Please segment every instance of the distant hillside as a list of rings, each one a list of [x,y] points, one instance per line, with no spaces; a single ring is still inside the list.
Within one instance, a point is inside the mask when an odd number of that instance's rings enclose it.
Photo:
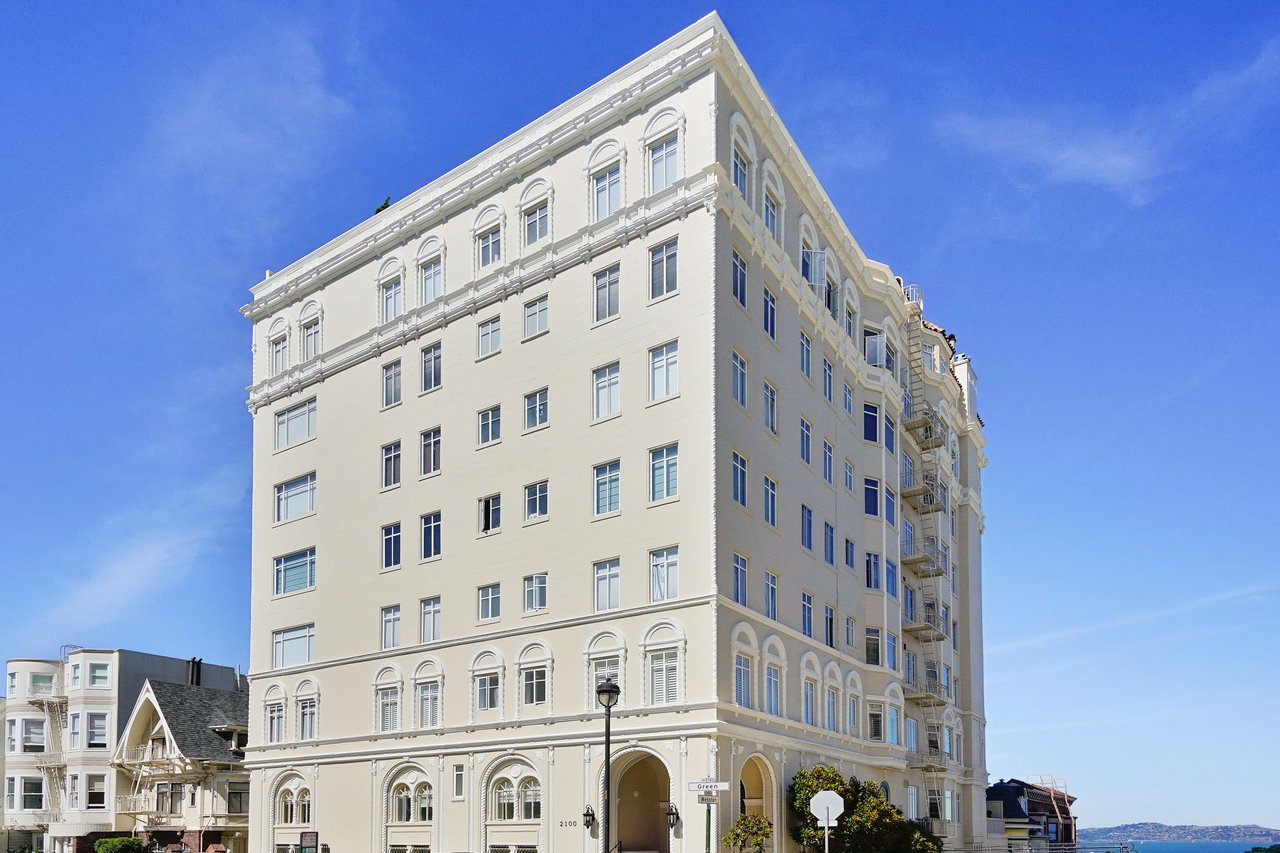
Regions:
[[[1254,825],[1205,826],[1187,825],[1170,825],[1146,822],[1094,828],[1077,828],[1078,840],[1083,843],[1094,843],[1136,841],[1208,842],[1219,841],[1264,843],[1280,843],[1280,830]]]

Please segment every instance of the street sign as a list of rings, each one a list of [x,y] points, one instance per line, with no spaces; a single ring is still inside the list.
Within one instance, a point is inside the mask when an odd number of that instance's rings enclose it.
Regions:
[[[837,818],[844,812],[844,800],[837,792],[827,790],[818,792],[811,798],[809,806],[810,812],[817,818],[819,827],[835,827]]]
[[[729,787],[729,783],[724,781],[702,780],[703,781],[692,782],[688,784],[688,790],[691,792],[728,791]]]
[[[299,840],[299,850],[303,853],[318,853],[319,847],[318,836],[318,832],[301,832]]]
[[[718,793],[701,793],[698,797],[698,802],[709,805],[715,805],[718,801]]]

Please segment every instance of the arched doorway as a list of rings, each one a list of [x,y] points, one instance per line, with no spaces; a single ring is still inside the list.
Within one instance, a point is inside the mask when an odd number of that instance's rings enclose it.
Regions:
[[[665,765],[655,756],[643,753],[624,766],[618,774],[614,796],[616,804],[615,838],[621,853],[668,853],[670,834],[666,813],[670,795],[670,777]]]
[[[757,814],[765,817],[775,824],[779,821],[775,813],[776,799],[771,769],[764,758],[757,754],[750,757],[745,761],[740,772],[738,786],[737,813],[734,817],[747,814]],[[771,847],[776,850],[776,833],[775,840]]]

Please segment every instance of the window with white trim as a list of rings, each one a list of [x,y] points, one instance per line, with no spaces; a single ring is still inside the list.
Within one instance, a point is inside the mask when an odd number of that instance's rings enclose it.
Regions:
[[[549,418],[548,400],[549,394],[548,388],[543,388],[525,395],[525,429],[530,430],[547,425]]]
[[[734,298],[744,309],[747,305],[748,273],[748,267],[746,262],[736,250],[732,253],[732,294]]]
[[[673,239],[650,250],[650,265],[651,269],[650,284],[650,298],[655,299],[677,291],[677,240]]]
[[[398,521],[381,527],[382,549],[382,569],[387,570],[398,568],[401,564],[401,525]]]
[[[620,410],[620,362],[613,363],[593,370],[593,395],[594,403],[593,412],[594,418],[598,420],[618,414]]]
[[[773,385],[768,382],[763,382],[763,417],[765,427],[775,434],[778,432],[777,420],[777,392]]]
[[[421,599],[421,611],[420,642],[427,643],[438,641],[442,638],[441,627],[441,598],[437,596]]]
[[[735,654],[734,684],[734,700],[737,705],[747,708],[751,708],[751,695],[752,663],[751,658],[743,654]]]
[[[678,574],[679,550],[677,546],[659,549],[650,552],[651,601],[655,602],[672,599],[678,597]]]
[[[653,144],[649,148],[650,178],[651,184],[650,191],[654,193],[659,192],[674,183],[678,176],[678,140],[675,134]]]
[[[731,355],[731,391],[734,401],[745,408],[747,404],[747,386],[748,380],[746,360],[735,351]]]
[[[275,519],[278,523],[313,514],[316,510],[317,481],[315,471],[275,486],[276,501],[275,506]]]
[[[426,305],[442,297],[444,292],[443,277],[443,263],[441,258],[437,256],[422,263],[419,268],[421,304]]]
[[[650,374],[650,401],[656,401],[679,394],[678,347],[678,342],[673,341],[649,350]]]
[[[615,316],[619,313],[619,289],[620,265],[616,265],[594,274],[594,316],[595,322],[600,322]]]
[[[309,400],[275,413],[275,449],[280,450],[314,437],[317,430],[317,410],[316,399]]]
[[[549,513],[548,495],[549,483],[546,479],[532,484],[525,485],[525,509],[527,521],[546,518]]]
[[[315,633],[313,624],[273,631],[273,668],[293,667],[311,662],[314,657],[314,649]]]
[[[482,358],[501,351],[501,317],[494,317],[478,324],[478,357]]]
[[[616,163],[611,166],[595,174],[592,179],[594,195],[594,221],[599,221],[613,214],[619,210],[621,205],[621,190],[620,165]]]
[[[477,237],[478,257],[478,267],[484,268],[501,260],[501,228],[496,226]]]
[[[658,501],[673,498],[678,495],[678,444],[673,444],[650,451],[651,460],[650,501]]]
[[[400,605],[395,605],[382,608],[381,613],[381,646],[384,650],[398,647],[400,643]]]
[[[767,288],[762,288],[763,300],[763,329],[770,338],[776,340],[776,317],[777,307],[776,298],[772,292]]]
[[[315,588],[315,549],[311,548],[274,558],[275,595],[280,595]]]
[[[484,410],[478,413],[478,442],[481,446],[496,442],[501,439],[501,406],[499,405]]]
[[[548,606],[548,577],[546,573],[540,573],[529,576],[523,579],[524,589],[524,612],[529,613],[545,610]]]
[[[549,327],[549,297],[544,295],[524,304],[524,335],[526,339],[547,331]]]
[[[748,463],[746,459],[735,451],[731,456],[732,498],[735,502],[744,507],[748,507]]]
[[[377,717],[378,726],[377,731],[382,733],[398,731],[400,727],[400,689],[397,685],[379,687],[376,691]]]
[[[748,602],[748,563],[747,558],[735,553],[732,558],[733,583],[732,587],[733,593],[733,601],[738,604],[746,606]]]
[[[382,315],[381,319],[383,323],[396,319],[404,313],[404,297],[403,284],[400,277],[396,276],[380,284]]]
[[[766,475],[763,479],[763,517],[765,522],[771,526],[777,527],[777,501],[778,487],[775,480]]]
[[[679,651],[674,649],[648,651],[647,656],[647,668],[649,676],[650,694],[650,704],[655,705],[671,704],[678,701],[679,685]]]
[[[401,441],[395,441],[382,447],[382,487],[387,488],[401,484]]]
[[[595,466],[594,470],[595,512],[597,516],[620,511],[620,460],[615,460]]]
[[[781,689],[782,673],[781,668],[770,663],[765,669],[765,704],[764,709],[766,713],[775,716],[781,716]]]
[[[442,382],[442,348],[440,342],[436,342],[425,347],[421,350],[422,360],[422,374],[421,391],[425,392],[433,390],[441,386]]]
[[[547,236],[549,232],[549,201],[544,201],[534,207],[524,211],[524,225],[526,245],[532,245]]]
[[[401,373],[401,362],[397,360],[382,366],[382,406],[386,408],[400,403],[402,398]]]
[[[599,561],[593,564],[595,591],[595,611],[600,612],[619,608],[620,594],[620,559],[614,558],[609,560]]]
[[[478,619],[482,621],[499,619],[501,615],[501,591],[500,584],[490,584],[478,587]]]

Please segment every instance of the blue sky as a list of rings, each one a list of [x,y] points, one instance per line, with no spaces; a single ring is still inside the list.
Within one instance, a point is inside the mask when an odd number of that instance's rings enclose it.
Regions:
[[[1280,682],[1269,668],[1280,645],[1280,568],[1274,543],[1280,412],[1274,369],[1280,247],[1280,6],[1269,3],[1139,5],[1014,3],[955,4],[722,5],[719,12],[864,250],[925,290],[928,314],[955,332],[977,366],[991,461],[984,480],[988,743],[991,778],[1049,773],[1067,779],[1083,826],[1131,821],[1280,824],[1273,769],[1280,761]],[[265,268],[279,268],[368,216],[385,196],[399,199],[622,65],[713,8],[689,4],[535,7],[517,19],[484,4],[5,4],[0,7],[0,268],[0,394],[0,484],[0,657],[55,654],[61,642],[126,647],[245,664],[248,626],[249,328],[237,312]]]

